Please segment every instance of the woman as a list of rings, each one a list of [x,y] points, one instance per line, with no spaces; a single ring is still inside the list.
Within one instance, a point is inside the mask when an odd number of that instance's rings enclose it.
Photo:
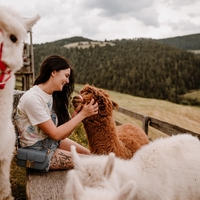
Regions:
[[[34,82],[34,86],[23,95],[19,101],[16,117],[16,123],[20,137],[19,139],[21,147],[26,148],[31,148],[41,150],[50,146],[52,152],[48,155],[49,163],[45,171],[51,170],[68,169],[73,167],[71,156],[70,147],[72,145],[76,146],[76,149],[79,154],[90,154],[89,150],[67,138],[78,124],[85,118],[98,113],[98,105],[94,103],[93,99],[89,104],[85,105],[77,115],[71,119],[68,110],[69,100],[74,88],[74,73],[70,63],[67,59],[58,55],[52,55],[45,59],[41,66],[40,73]]]

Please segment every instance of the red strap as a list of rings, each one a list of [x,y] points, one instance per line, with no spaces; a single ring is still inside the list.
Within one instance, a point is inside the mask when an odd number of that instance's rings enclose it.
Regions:
[[[6,66],[5,65],[1,60],[2,55],[3,43],[2,43],[0,47],[0,70],[2,70],[4,72],[6,70]]]
[[[1,43],[0,52],[0,61],[1,59],[3,46],[3,43]]]
[[[4,62],[1,61],[3,47],[3,43],[1,43],[0,50],[0,89],[4,89],[6,83],[9,79],[11,77],[10,72],[11,74],[11,70],[7,71],[6,70],[6,64],[5,66]]]

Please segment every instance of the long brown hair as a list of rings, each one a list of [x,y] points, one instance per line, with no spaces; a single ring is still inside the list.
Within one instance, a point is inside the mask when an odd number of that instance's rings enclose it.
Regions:
[[[58,118],[58,125],[60,125],[66,122],[70,119],[70,115],[69,114],[68,109],[70,98],[71,95],[74,89],[75,78],[74,77],[74,73],[73,69],[69,60],[59,55],[51,55],[44,60],[40,68],[40,73],[39,75],[34,82],[34,86],[39,84],[44,83],[50,78],[52,72],[56,70],[57,71],[70,68],[71,70],[70,76],[69,79],[69,83],[64,85],[62,91],[54,91],[53,94],[53,108]]]

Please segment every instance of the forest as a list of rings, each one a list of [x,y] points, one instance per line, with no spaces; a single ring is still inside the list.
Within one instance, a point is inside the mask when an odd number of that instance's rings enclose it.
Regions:
[[[114,46],[108,45],[101,47],[99,45],[95,45],[95,47],[83,48],[73,47],[75,48],[67,48],[63,46],[74,42],[93,41],[89,39],[81,37],[71,37],[73,38],[64,39],[48,43],[34,45],[34,56],[35,72],[37,77],[42,61],[48,56],[52,54],[58,54],[68,58],[71,62],[75,72],[75,77],[76,83],[83,84],[89,83],[102,88],[141,97],[167,100],[177,103],[182,103],[188,101],[189,104],[196,105],[200,105],[199,100],[184,99],[182,95],[191,91],[200,89],[200,57],[191,52],[185,51],[189,48],[177,46],[178,42],[171,44],[172,38],[167,39],[158,41],[153,39],[142,38],[115,40],[109,41],[115,44]],[[180,42],[182,45],[187,38],[179,38]],[[193,41],[194,47],[190,47],[194,50],[197,42]],[[195,36],[200,39],[200,34]]]

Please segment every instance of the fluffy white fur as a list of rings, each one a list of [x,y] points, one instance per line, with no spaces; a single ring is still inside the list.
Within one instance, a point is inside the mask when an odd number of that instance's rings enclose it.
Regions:
[[[116,199],[122,200],[123,198],[119,198],[121,193],[125,196],[124,200],[129,200],[135,193],[137,187],[134,181],[130,179],[130,174],[129,170],[132,169],[132,165],[130,165],[130,160],[126,160],[119,158],[115,158],[115,154],[111,152],[108,156],[106,155],[95,155],[85,156],[80,158],[76,151],[74,146],[71,146],[72,157],[74,165],[74,169],[69,171],[67,175],[67,182],[64,193],[65,199],[75,200],[79,200],[90,199],[89,197],[93,197],[94,200],[103,199],[113,200]],[[95,197],[94,193],[97,193],[96,197]],[[125,184],[121,185],[122,181]],[[77,195],[77,190],[79,191]],[[128,188],[131,187],[131,190]]]
[[[76,171],[73,170],[70,175],[68,182],[70,181],[71,183],[71,188],[69,188],[70,190],[71,195],[69,196],[65,196],[65,199],[68,200],[68,199],[73,200],[131,200],[135,195],[136,190],[134,189],[135,187],[135,183],[134,181],[130,181],[123,186],[122,188],[117,191],[107,188],[102,188],[96,187],[98,188],[84,187],[81,183],[81,182],[76,174]]]
[[[69,196],[71,195],[74,197],[76,193],[75,187],[73,185],[73,177],[77,176],[83,188],[83,194],[86,196],[90,194],[92,190],[101,190],[105,189],[105,195],[110,191],[111,196],[118,193],[125,184],[132,180],[136,184],[132,189],[136,191],[132,200],[156,200],[154,199],[163,200],[196,200],[200,199],[200,192],[199,188],[200,184],[200,142],[197,138],[187,134],[178,135],[167,138],[158,139],[144,146],[139,150],[136,153],[133,158],[127,161],[116,158],[114,160],[112,155],[106,156],[94,156],[82,157],[80,158],[73,147],[71,149],[75,168],[68,173],[69,180],[67,184],[65,193]],[[70,193],[69,188],[73,188]]]
[[[15,80],[14,73],[22,67],[23,63],[22,57],[23,47],[23,41],[26,37],[27,33],[40,17],[38,15],[32,18],[26,19],[22,19],[21,15],[7,7],[3,6],[0,6],[0,44],[4,43],[3,44],[2,54],[1,61],[7,66],[7,70],[11,70],[11,77],[6,83],[5,87],[2,89],[0,89],[0,199],[13,199],[11,194],[10,177],[10,166],[15,146],[15,133],[11,118],[12,111],[13,95]],[[15,42],[12,41],[14,37],[18,40]],[[0,76],[2,72],[0,69]]]

